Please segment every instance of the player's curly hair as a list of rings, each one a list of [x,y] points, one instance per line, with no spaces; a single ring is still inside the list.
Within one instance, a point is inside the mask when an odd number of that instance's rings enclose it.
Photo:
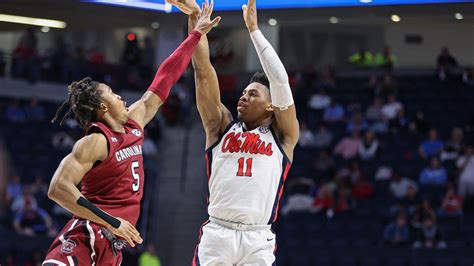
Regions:
[[[96,111],[103,102],[101,98],[101,93],[98,89],[99,82],[93,81],[89,76],[79,81],[75,81],[68,86],[68,99],[62,103],[51,122],[54,123],[58,119],[68,104],[70,109],[61,117],[60,125],[62,125],[66,117],[67,117],[72,113],[74,113],[75,118],[82,128],[84,128],[92,121],[96,121]]]
[[[252,77],[249,83],[255,83],[253,82],[259,83],[263,85],[268,89],[270,89],[270,83],[265,73],[263,72],[256,72]]]

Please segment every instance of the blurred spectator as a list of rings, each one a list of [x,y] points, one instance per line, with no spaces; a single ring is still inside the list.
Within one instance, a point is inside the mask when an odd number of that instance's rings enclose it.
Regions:
[[[329,210],[333,211],[334,203],[334,198],[332,194],[332,191],[329,185],[326,184],[321,186],[314,201],[310,210],[312,212],[329,211]]]
[[[334,213],[341,213],[352,210],[352,205],[351,190],[349,187],[345,186],[340,186],[337,191],[337,197],[334,211],[336,212]],[[333,215],[331,211],[326,213],[326,214],[329,218]]]
[[[340,156],[344,159],[348,160],[356,157],[358,153],[360,141],[360,136],[359,132],[355,131],[354,131],[351,136],[344,137],[336,146],[334,150],[334,155]]]
[[[66,45],[62,36],[58,36],[55,38],[54,45],[48,51],[49,55],[47,59],[49,68],[50,75],[53,80],[60,80],[67,75],[63,72],[66,70],[65,65],[66,58],[69,56]],[[65,81],[67,80],[62,80]]]
[[[392,194],[395,198],[400,200],[406,198],[408,193],[409,189],[412,188],[415,190],[415,195],[418,188],[417,184],[413,181],[412,180],[405,177],[402,177],[399,173],[395,172],[394,172],[392,176],[392,180],[390,183],[390,190]]]
[[[151,243],[150,243],[146,245],[146,251],[141,254],[139,258],[139,266],[161,266],[161,262],[156,253],[156,249],[154,245]]]
[[[386,45],[381,53],[377,53],[374,60],[374,64],[376,67],[388,69],[393,69],[397,60],[396,56],[394,56],[391,52],[390,47],[387,46]]]
[[[25,107],[25,110],[26,116],[29,121],[40,122],[44,120],[45,116],[45,112],[43,107],[41,106],[36,98],[32,98],[34,99],[31,99],[29,106]]]
[[[155,143],[152,139],[149,138],[148,133],[145,129],[145,136],[143,146],[143,154],[148,157],[154,159],[156,159],[158,155],[158,149]]]
[[[427,219],[431,219],[432,221],[436,222],[436,215],[428,199],[424,199],[421,204],[419,204],[413,216],[412,222],[412,226],[415,228],[419,228],[421,227],[423,222]]]
[[[6,118],[8,122],[15,123],[24,122],[26,119],[26,115],[24,110],[20,105],[20,104],[19,100],[15,100],[9,104],[6,108],[5,113]]]
[[[324,124],[321,124],[318,129],[318,130],[314,136],[314,143],[316,148],[326,148],[330,146],[332,142],[333,138],[333,134],[327,128]]]
[[[18,234],[23,235],[29,236],[42,235],[47,235],[53,238],[57,233],[57,232],[52,225],[52,221],[47,212],[41,209],[34,205],[30,199],[27,199],[22,209],[17,212],[14,219],[13,224],[14,228]]]
[[[439,139],[438,135],[438,131],[435,129],[430,129],[428,137],[428,139],[421,142],[419,149],[419,155],[424,159],[426,159],[433,156],[438,156],[442,150],[444,145],[443,141]]]
[[[304,178],[299,178],[289,183],[287,187],[287,193],[289,193],[286,204],[283,207],[281,211],[282,215],[286,215],[293,211],[309,211],[314,202],[314,198],[310,196],[310,192],[313,186],[314,186],[314,182],[310,179]]]
[[[335,70],[330,66],[325,66],[322,71],[321,78],[320,82],[318,84],[318,88],[326,90],[332,90],[336,88],[336,83]]]
[[[427,133],[429,129],[430,128],[428,123],[426,122],[424,113],[420,111],[419,111],[417,112],[416,112],[415,116],[411,122],[409,127],[412,132],[420,134],[427,134]]]
[[[137,36],[133,32],[129,32],[126,37],[125,42],[126,40],[125,48],[123,52],[122,59],[123,63],[125,64],[127,68],[133,67],[137,67],[140,65],[142,57],[142,53],[141,49],[138,44]]]
[[[418,231],[417,237],[415,243],[414,241],[413,247],[417,249],[420,248],[433,249],[431,248],[444,249],[447,247],[446,243],[443,239],[441,232],[437,226],[434,220],[428,217],[428,218],[424,219],[421,227]]]
[[[399,102],[394,94],[392,94],[388,96],[387,104],[386,102],[385,106],[384,104],[381,111],[384,118],[388,120],[394,119],[399,111],[400,110],[404,108],[402,104]]]
[[[21,197],[23,191],[23,187],[21,183],[21,179],[20,176],[16,175],[12,176],[8,183],[6,187],[6,202],[9,206],[16,198]]]
[[[376,155],[379,148],[379,142],[376,137],[374,133],[371,131],[367,131],[365,135],[363,140],[361,140],[359,146],[358,150],[359,156],[362,160],[372,160]]]
[[[460,196],[466,197],[474,196],[474,151],[472,146],[467,146],[465,149],[465,154],[458,159],[456,164],[460,171],[459,179],[458,184],[458,192]]]
[[[308,103],[308,107],[311,109],[316,110],[323,110],[328,107],[329,107],[331,103],[331,99],[329,95],[327,94],[325,90],[320,90],[320,91],[312,95]]]
[[[438,56],[437,61],[437,65],[438,75],[442,81],[443,80],[447,78],[445,77],[452,75],[453,71],[458,67],[458,62],[450,53],[450,52],[447,47],[442,47],[440,54]]]
[[[86,71],[87,67],[87,62],[86,57],[84,51],[82,47],[75,47],[70,57],[66,58],[65,64],[65,68],[63,72],[63,80],[67,81],[78,80],[85,76]]]
[[[25,30],[25,31],[18,44],[13,52],[12,59],[11,71],[12,77],[17,78],[25,78],[33,82],[38,80],[39,76],[40,66],[38,61],[37,48],[38,40],[36,36],[33,28],[29,28]]]
[[[324,110],[323,119],[325,122],[332,123],[343,121],[345,112],[343,107],[339,104],[337,102],[335,99],[332,99],[331,102],[330,106],[329,106]]]
[[[369,68],[373,66],[374,57],[372,53],[371,53],[365,49],[361,49],[361,50],[357,52],[349,57],[348,62],[353,66],[361,68]]]
[[[420,177],[420,183],[421,185],[442,186],[446,185],[448,180],[447,172],[445,168],[441,165],[439,160],[437,157],[433,157],[430,161],[430,165],[421,172]]]
[[[11,211],[15,212],[19,212],[20,211],[25,207],[27,201],[31,204],[33,208],[37,208],[38,206],[37,201],[34,197],[31,190],[30,186],[23,186],[23,190],[21,195],[15,197],[10,207]]]
[[[406,118],[404,109],[399,109],[401,110],[398,110],[396,117],[389,122],[389,129],[391,133],[395,135],[401,132],[404,132],[408,129],[409,123],[408,119]]]
[[[464,198],[458,195],[457,194],[453,186],[450,185],[442,201],[442,204],[438,212],[439,216],[447,216],[451,217],[458,216],[462,216],[463,214],[463,208]]]
[[[74,139],[67,133],[63,131],[60,131],[53,135],[52,140],[52,144],[55,149],[65,151],[70,151],[74,145]]]
[[[365,117],[368,121],[373,122],[382,120],[382,112],[383,102],[382,98],[378,97],[376,98],[375,98],[372,104],[367,108]]]
[[[143,53],[142,65],[143,69],[143,73],[142,77],[147,80],[153,77],[153,75],[155,68],[155,48],[153,44],[152,40],[150,36],[147,36],[144,41],[144,45],[142,55]]]
[[[323,175],[328,176],[332,176],[332,174],[335,168],[335,164],[334,160],[327,150],[320,150],[318,154],[313,160],[312,167],[315,171],[323,172]],[[319,175],[318,178],[320,178]]]
[[[162,111],[164,117],[166,121],[168,126],[174,126],[178,124],[180,120],[182,107],[182,103],[179,97],[179,96],[174,93],[171,93],[169,97],[165,103],[163,104]]]
[[[364,131],[368,128],[368,124],[367,121],[364,120],[364,118],[361,113],[355,113],[352,118],[347,124],[346,129],[348,133],[352,133],[354,131],[360,131],[358,132]]]
[[[451,133],[451,139],[446,142],[440,156],[442,162],[443,161],[452,161],[457,159],[462,151],[463,144],[464,134],[462,129],[458,127],[454,127]]]
[[[357,178],[353,184],[352,193],[352,197],[356,200],[361,200],[365,199],[370,198],[373,196],[374,191],[371,183],[369,182],[368,182],[362,175]]]
[[[298,143],[302,148],[310,148],[315,147],[315,137],[313,133],[308,128],[306,123],[304,122],[303,121],[300,125],[300,134],[299,138]]]
[[[1,49],[0,51],[0,77],[4,77],[5,76],[6,62],[4,55],[4,53]]]
[[[410,232],[409,227],[407,223],[406,215],[402,213],[401,213],[397,216],[396,221],[395,221],[391,223],[386,226],[383,235],[384,242],[391,245],[402,245],[407,243],[410,239]]]
[[[46,199],[47,199],[48,187],[48,186],[44,181],[43,177],[41,176],[36,176],[33,184],[30,185],[31,194],[37,199],[40,201]]]
[[[363,173],[360,169],[359,164],[355,161],[353,161],[353,162],[346,166],[342,167],[336,172],[335,179],[336,182],[341,182],[347,184],[352,184],[356,182],[359,178],[363,177]]]
[[[382,97],[387,97],[391,95],[395,95],[398,91],[398,83],[396,79],[389,73],[385,73],[383,76],[383,77],[381,85],[381,90],[380,92]]]
[[[100,50],[98,46],[92,46],[87,52],[86,59],[87,57],[87,71],[90,77],[94,80],[100,80],[98,81],[104,80],[104,76],[105,58],[104,52]]]
[[[42,263],[46,255],[39,251],[35,251],[31,257],[31,258],[26,261],[24,265],[25,266],[42,266]]]
[[[462,78],[463,82],[469,86],[474,86],[474,68],[466,68],[463,72]],[[1,74],[1,61],[0,63],[0,76]]]

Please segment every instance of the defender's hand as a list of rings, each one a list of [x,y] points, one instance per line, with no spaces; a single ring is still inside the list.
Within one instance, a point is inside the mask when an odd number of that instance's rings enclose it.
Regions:
[[[139,233],[134,226],[127,221],[120,218],[116,217],[121,223],[119,228],[114,228],[110,226],[108,228],[113,234],[124,239],[129,243],[131,247],[135,247],[135,243],[141,244],[143,241]]]
[[[196,2],[195,0],[166,0],[166,2],[172,5],[177,7],[179,9],[184,13],[188,15],[190,15],[194,14],[199,15],[201,12],[201,10],[199,6]]]
[[[196,25],[194,29],[204,35],[206,34],[214,27],[220,22],[221,18],[220,16],[216,17],[215,19],[211,21],[210,17],[211,17],[213,10],[214,4],[213,0],[211,0],[210,6],[208,0],[206,0],[204,4],[203,5],[201,13],[199,17]]]
[[[242,7],[243,12],[243,16],[246,26],[248,29],[250,33],[254,31],[258,30],[257,10],[256,5],[256,0],[248,0],[248,4],[246,6],[245,3]]]

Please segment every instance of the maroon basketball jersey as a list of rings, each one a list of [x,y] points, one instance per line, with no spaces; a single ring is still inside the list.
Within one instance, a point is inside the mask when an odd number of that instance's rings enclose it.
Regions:
[[[107,213],[115,217],[119,217],[128,221],[135,226],[139,216],[140,210],[140,202],[143,195],[144,175],[142,151],[144,136],[143,129],[134,121],[130,119],[124,126],[125,133],[114,132],[104,124],[99,122],[91,123],[86,130],[86,135],[93,133],[101,133],[106,136],[108,144],[109,153],[107,159],[94,166],[84,177],[82,183],[82,193],[88,200]]]

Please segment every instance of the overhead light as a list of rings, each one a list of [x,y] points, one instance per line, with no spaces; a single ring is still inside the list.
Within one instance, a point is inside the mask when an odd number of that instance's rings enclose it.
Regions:
[[[455,19],[460,20],[464,19],[463,15],[460,13],[455,13]]]
[[[396,23],[400,22],[401,20],[400,16],[399,16],[395,14],[391,16],[391,20]]]
[[[39,18],[29,17],[10,15],[4,14],[0,14],[0,21],[14,23],[24,24],[31,25],[48,27],[53,28],[59,28],[63,29],[67,26],[66,22],[62,21],[45,19]]]
[[[372,3],[372,0],[359,0],[360,3]]]
[[[160,23],[158,22],[153,22],[152,24],[151,22],[151,27],[154,29],[158,29],[160,27]]]
[[[276,19],[272,18],[270,20],[269,18],[268,24],[271,26],[275,26],[279,23],[278,22]]]
[[[49,32],[50,30],[50,28],[46,26],[43,26],[41,29],[42,32],[45,33]]]
[[[329,23],[335,24],[339,23],[339,19],[336,17],[330,17],[329,21],[331,22]]]

